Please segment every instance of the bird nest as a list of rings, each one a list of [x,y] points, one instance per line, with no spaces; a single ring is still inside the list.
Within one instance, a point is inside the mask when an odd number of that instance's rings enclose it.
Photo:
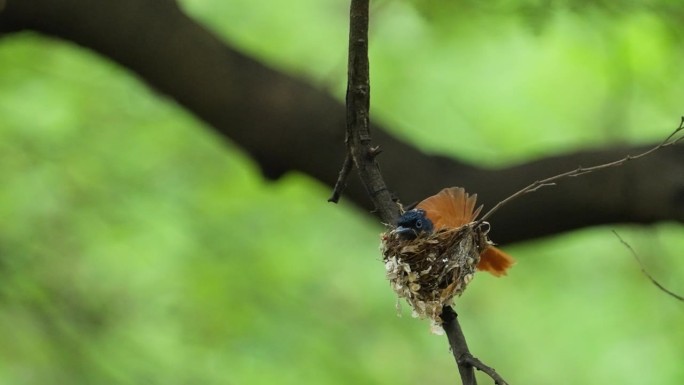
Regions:
[[[480,253],[486,245],[486,236],[471,224],[456,228],[440,230],[432,234],[422,234],[414,239],[406,239],[391,230],[382,235],[382,250],[387,276],[393,289],[400,298],[404,298],[413,308],[414,316],[431,319],[435,325],[441,325],[440,316],[443,306],[452,304],[455,296],[461,295],[473,277],[480,259]]]

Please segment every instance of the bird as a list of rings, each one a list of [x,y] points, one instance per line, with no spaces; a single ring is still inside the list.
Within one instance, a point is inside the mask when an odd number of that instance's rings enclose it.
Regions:
[[[415,208],[407,211],[398,219],[396,228],[394,230],[395,234],[404,239],[414,239],[423,235],[429,235],[444,230],[455,229],[473,222],[480,213],[482,206],[475,208],[477,198],[477,194],[469,195],[462,187],[452,187],[443,189],[438,193],[423,200],[417,204]],[[486,271],[497,277],[506,275],[508,269],[516,262],[511,256],[494,246],[488,241],[480,253],[480,260],[477,265],[477,270]]]

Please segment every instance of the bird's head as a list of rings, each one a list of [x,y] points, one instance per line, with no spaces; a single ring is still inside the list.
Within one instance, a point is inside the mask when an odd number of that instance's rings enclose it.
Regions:
[[[428,234],[432,233],[434,227],[432,221],[426,216],[426,212],[421,209],[414,209],[406,212],[399,218],[396,229],[393,231],[398,235],[407,239],[414,239],[422,233],[424,232]]]

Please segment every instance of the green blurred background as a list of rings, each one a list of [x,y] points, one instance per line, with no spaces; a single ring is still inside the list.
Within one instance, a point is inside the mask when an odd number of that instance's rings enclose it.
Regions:
[[[379,257],[379,222],[348,204],[326,204],[330,189],[303,175],[289,174],[274,183],[264,180],[247,154],[123,69],[74,45],[26,33],[0,40],[0,362],[0,384],[393,384],[458,383],[458,375],[444,337],[430,335],[428,322],[412,319],[406,305],[400,319]],[[495,168],[562,152],[617,143],[647,143],[664,137],[677,126],[684,96],[681,44],[684,34],[663,14],[634,6],[616,10],[587,6],[571,12],[560,6],[544,12],[501,1],[487,8],[428,2],[384,1],[373,3],[371,41],[373,117],[426,151],[443,153]],[[651,227],[617,226],[594,228],[504,248],[520,261],[505,279],[479,275],[456,305],[473,353],[498,370],[511,384],[684,384],[684,306],[656,289],[641,273],[636,262],[609,231],[614,228],[636,249],[651,273],[672,290],[684,292],[684,226],[666,223]],[[342,99],[346,75],[347,1],[304,0],[267,4],[245,0],[185,0],[182,7],[229,43],[279,69],[312,82]]]

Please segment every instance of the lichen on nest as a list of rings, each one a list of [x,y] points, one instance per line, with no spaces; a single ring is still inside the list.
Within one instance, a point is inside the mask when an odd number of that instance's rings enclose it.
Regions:
[[[474,222],[457,228],[443,229],[431,234],[423,234],[413,239],[405,239],[391,229],[382,235],[382,250],[387,276],[393,289],[400,298],[404,298],[413,308],[415,316],[432,319],[434,325],[441,325],[440,315],[443,306],[452,304],[455,296],[461,295],[473,277],[480,259],[480,253],[489,244],[484,231],[476,227]]]

